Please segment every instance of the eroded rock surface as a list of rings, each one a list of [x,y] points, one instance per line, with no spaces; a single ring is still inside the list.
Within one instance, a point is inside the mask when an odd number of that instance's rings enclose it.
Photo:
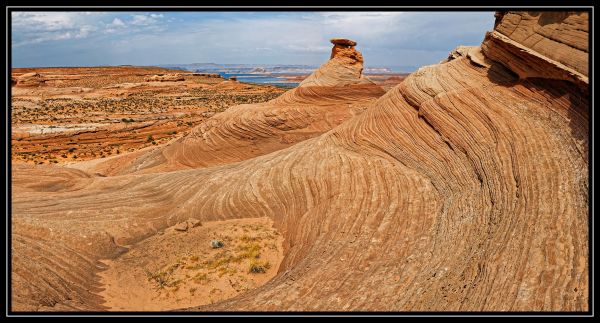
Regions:
[[[191,134],[170,143],[165,147],[147,154],[137,155],[126,155],[94,166],[88,171],[112,174],[147,173],[213,166],[236,162],[265,154],[288,147],[298,142],[320,135],[365,110],[368,106],[385,93],[383,89],[362,75],[362,55],[352,47],[343,49],[306,79],[299,86],[268,102],[257,104],[245,104],[232,107],[194,128]],[[250,86],[241,82],[227,81],[217,85],[222,89],[237,89]]]
[[[501,13],[494,33],[504,35],[485,39],[481,50],[462,50],[446,63],[422,67],[357,115],[344,122],[328,122],[314,130],[320,133],[282,149],[261,151],[252,156],[242,143],[259,142],[287,130],[310,128],[326,119],[320,111],[328,111],[349,95],[358,101],[373,89],[363,90],[358,60],[348,56],[334,57],[318,69],[311,81],[266,105],[232,108],[213,124],[209,124],[144,163],[195,166],[170,172],[87,178],[76,174],[77,186],[53,192],[18,189],[38,180],[39,174],[19,173],[19,184],[13,184],[12,259],[12,307],[16,310],[93,310],[102,309],[94,274],[103,269],[98,260],[117,257],[128,246],[192,217],[205,221],[268,216],[283,237],[284,256],[277,274],[268,283],[227,300],[189,310],[248,311],[583,311],[588,310],[588,202],[588,140],[589,102],[580,77],[561,77],[575,72],[585,76],[578,61],[550,55],[554,43],[541,42],[534,46],[519,38],[504,34],[510,20],[512,30],[566,30],[577,21],[578,30],[587,30],[587,20],[579,13],[547,17],[540,13]],[[544,64],[553,72],[541,75],[526,62]],[[586,42],[573,42],[568,52],[587,52]],[[222,166],[198,169],[206,160],[207,154]],[[530,51],[514,51],[518,43]],[[335,91],[312,85],[337,87]]]

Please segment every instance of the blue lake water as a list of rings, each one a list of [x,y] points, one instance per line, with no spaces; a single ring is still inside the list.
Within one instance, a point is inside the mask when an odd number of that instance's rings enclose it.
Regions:
[[[218,72],[222,77],[227,78],[234,76],[238,78],[236,79],[240,82],[259,84],[268,84],[276,86],[285,87],[290,88],[297,87],[299,83],[293,83],[281,82],[285,79],[277,77],[277,75],[271,74],[263,75],[265,74],[251,74],[237,73],[233,74]]]

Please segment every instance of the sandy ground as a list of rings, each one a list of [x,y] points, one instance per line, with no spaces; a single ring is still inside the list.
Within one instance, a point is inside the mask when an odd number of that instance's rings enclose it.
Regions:
[[[105,306],[111,311],[162,311],[214,303],[232,297],[263,284],[276,275],[280,263],[283,257],[283,237],[272,228],[272,221],[268,218],[248,218],[232,220],[207,222],[195,227],[189,221],[187,231],[178,231],[174,225],[161,233],[132,246],[128,252],[115,259],[102,261],[109,267],[99,274],[105,290],[99,294],[106,300]],[[221,240],[225,246],[219,248],[212,248],[211,240]]]

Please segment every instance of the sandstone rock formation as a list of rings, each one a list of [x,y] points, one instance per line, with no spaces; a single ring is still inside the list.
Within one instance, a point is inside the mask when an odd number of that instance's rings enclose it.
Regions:
[[[347,49],[353,49],[357,44],[356,42],[351,40],[345,39],[331,39],[331,43],[334,44],[330,58],[335,58],[333,57],[344,55],[341,53],[355,53],[355,51],[350,51]],[[361,60],[362,63],[362,56],[355,55],[357,56],[357,60]]]
[[[165,75],[155,75],[145,78],[146,82],[171,82],[184,81],[185,79],[183,75],[177,74],[167,74]]]
[[[587,22],[589,18],[587,12],[574,13],[564,12],[510,13],[500,15],[495,30],[487,34],[481,47],[488,58],[501,62],[522,79],[536,77],[571,81],[583,88],[588,85],[588,27]]]
[[[26,73],[21,75],[17,77],[16,81],[16,85],[14,81],[13,84],[17,86],[27,87],[31,87],[43,85],[46,81],[46,79],[41,74],[34,72],[30,72],[32,73]]]
[[[345,39],[332,39],[331,41],[334,45],[331,56],[329,61],[320,66],[320,68],[300,83],[299,87],[318,86],[339,86],[347,84],[375,84],[362,74],[363,68],[363,59],[362,54],[355,49],[356,42]]]
[[[361,53],[350,47],[323,65],[296,88],[269,102],[258,104],[247,104],[232,107],[195,128],[190,135],[170,143],[165,147],[146,154],[125,155],[119,158],[98,164],[88,171],[114,174],[143,173],[212,166],[236,162],[275,151],[316,136],[330,130],[360,112],[386,92],[360,73],[363,67]],[[224,81],[216,86],[222,89],[233,89],[249,86],[239,82]]]
[[[233,154],[244,149],[250,157],[252,149],[241,146],[242,138],[278,138],[274,129],[303,128],[325,118],[309,106],[326,101],[337,102],[340,96],[364,97],[361,85],[341,86],[332,91],[305,85],[280,97],[267,109],[240,106],[211,125],[206,125],[154,158],[184,163],[203,159],[187,155],[187,149],[202,145],[203,153],[216,155],[217,147],[226,147],[217,160],[233,162],[216,167],[150,174],[87,178],[64,170],[64,176],[77,177],[76,187],[48,192],[47,185],[32,186],[40,177],[28,170],[13,169],[19,181],[13,184],[12,253],[13,310],[47,310],[102,309],[93,275],[102,269],[98,259],[117,257],[129,245],[194,216],[202,221],[269,216],[284,237],[285,254],[277,276],[264,285],[225,301],[187,310],[401,311],[588,311],[588,210],[588,137],[589,105],[583,76],[585,71],[564,57],[549,57],[551,46],[518,51],[514,48],[527,45],[522,39],[498,35],[485,38],[482,52],[474,49],[460,50],[448,62],[421,68],[375,102],[364,112],[326,132],[286,148],[248,159]],[[567,30],[574,20],[581,22],[579,30],[588,28],[580,13],[553,14],[542,20],[543,13],[508,12],[500,16],[493,35],[512,23],[515,30]],[[319,70],[345,69],[361,80],[356,68],[334,62],[357,60],[335,56]],[[588,48],[564,48],[576,58]],[[547,74],[523,62],[545,64]]]

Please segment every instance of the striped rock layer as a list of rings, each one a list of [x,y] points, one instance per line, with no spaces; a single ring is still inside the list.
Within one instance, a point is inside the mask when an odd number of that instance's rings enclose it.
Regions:
[[[420,68],[361,113],[319,135],[268,153],[236,155],[234,147],[225,155],[211,154],[204,160],[182,152],[163,150],[161,164],[173,165],[178,162],[190,167],[173,171],[100,177],[74,169],[43,166],[13,169],[12,262],[12,309],[17,310],[102,310],[94,274],[102,269],[98,260],[117,256],[128,246],[191,216],[203,221],[269,216],[284,237],[285,257],[276,276],[265,285],[225,301],[187,310],[382,311],[579,311],[588,310],[588,187],[588,138],[589,104],[584,67],[577,58],[587,53],[586,43],[578,40],[587,29],[587,13],[499,13],[495,29],[479,48],[458,49],[445,63]],[[277,133],[279,122],[265,126],[269,109],[246,112],[243,106],[226,112],[240,121],[216,125],[206,140],[228,149],[227,134]],[[311,87],[302,87],[276,100],[279,106],[295,106],[297,97],[311,97],[317,109],[335,94],[301,93]],[[200,129],[185,140],[203,138]],[[540,40],[530,45],[525,33]],[[307,122],[307,128],[324,120],[320,118]]]

